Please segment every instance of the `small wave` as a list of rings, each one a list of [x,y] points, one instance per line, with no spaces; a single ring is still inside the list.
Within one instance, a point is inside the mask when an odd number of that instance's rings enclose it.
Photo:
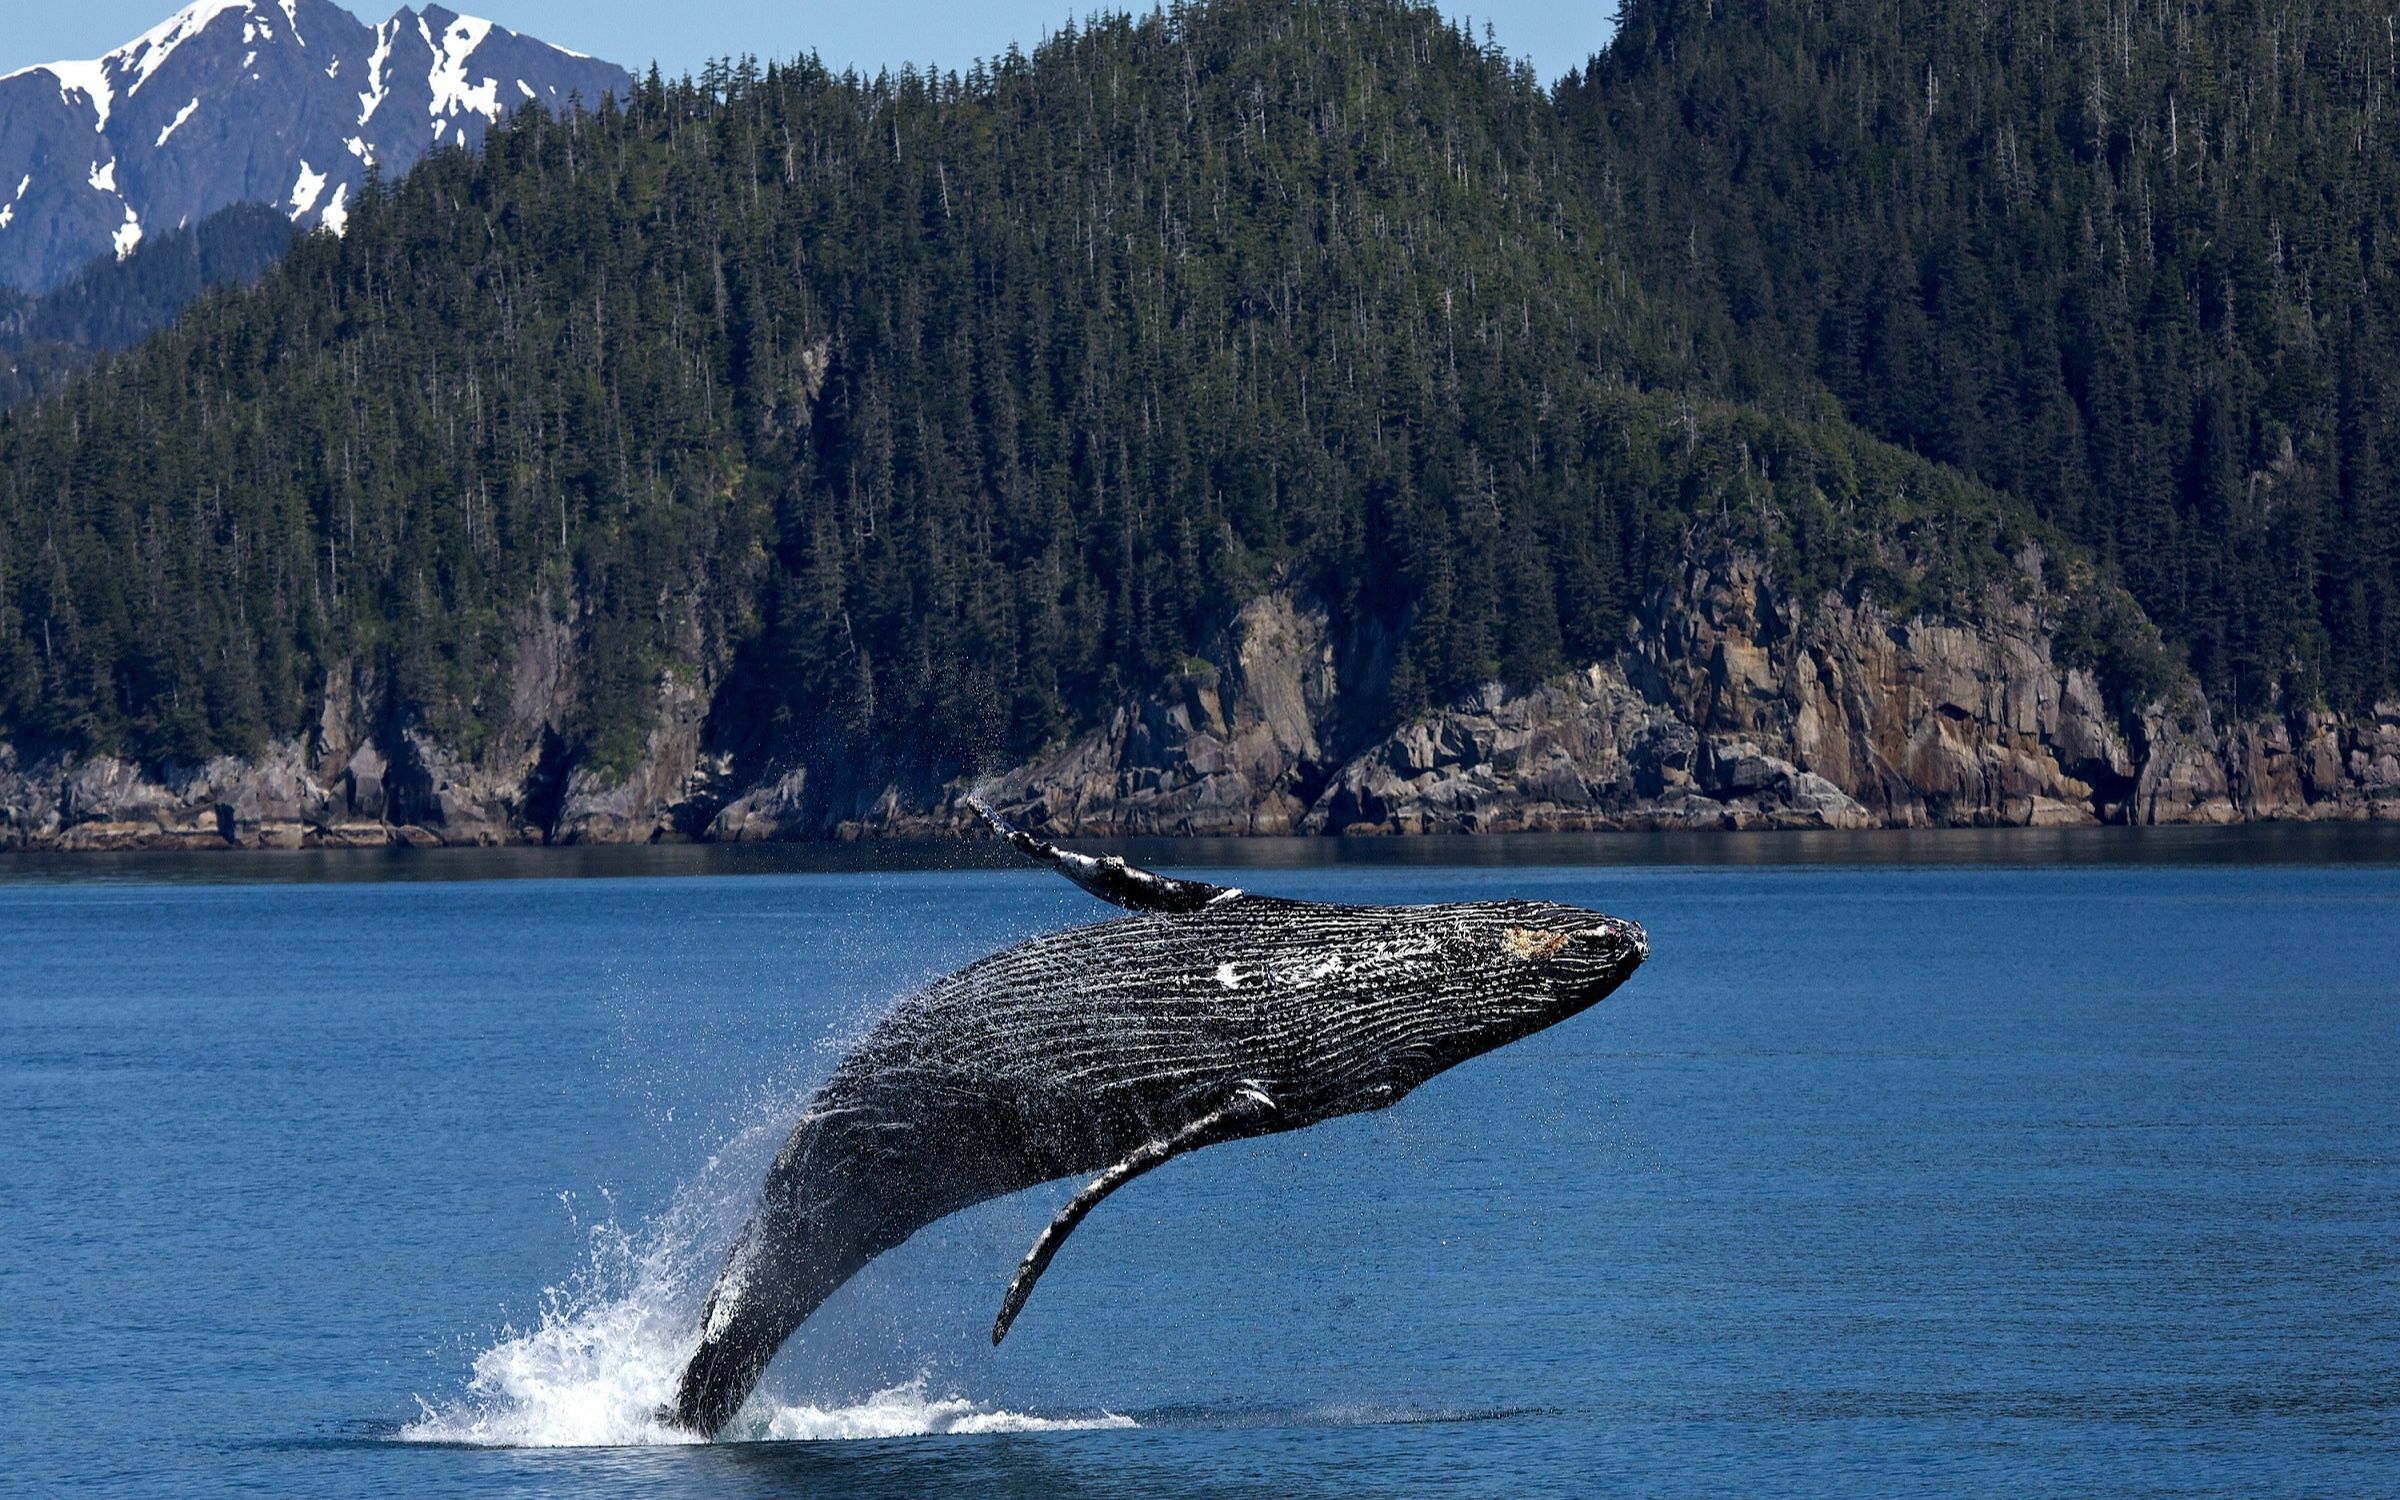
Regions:
[[[1229,1430],[1272,1428],[1344,1428],[1467,1424],[1556,1415],[1558,1408],[1539,1406],[1420,1406],[1401,1403],[1350,1403],[1262,1404],[1226,1403],[1157,1406],[1140,1410],[1139,1426]]]
[[[930,1398],[923,1379],[882,1390],[856,1406],[826,1408],[812,1405],[777,1406],[753,1421],[755,1406],[738,1425],[736,1436],[775,1441],[828,1441],[878,1439],[933,1435],[1043,1432],[1132,1428],[1137,1425],[1131,1418],[1106,1412],[1084,1417],[1049,1417],[981,1407],[962,1397]]]

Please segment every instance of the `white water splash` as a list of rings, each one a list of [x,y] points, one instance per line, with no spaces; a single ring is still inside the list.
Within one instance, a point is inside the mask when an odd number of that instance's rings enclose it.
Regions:
[[[609,1221],[592,1228],[590,1260],[568,1285],[546,1288],[539,1325],[530,1331],[504,1329],[496,1342],[476,1356],[464,1396],[441,1404],[419,1398],[422,1415],[399,1434],[404,1441],[494,1446],[601,1447],[698,1441],[695,1435],[658,1421],[694,1340],[690,1269],[708,1196],[695,1185],[686,1189],[662,1220],[638,1240]]]
[[[398,1434],[406,1442],[497,1447],[611,1447],[697,1443],[697,1435],[659,1420],[697,1339],[697,1308],[747,1200],[764,1147],[781,1134],[781,1125],[756,1125],[727,1147],[655,1223],[631,1234],[610,1219],[591,1228],[589,1261],[568,1284],[547,1289],[539,1325],[528,1332],[509,1328],[476,1357],[463,1395],[442,1403],[419,1398],[421,1416]],[[1133,1427],[1131,1419],[1105,1412],[1088,1416],[1052,1417],[988,1408],[956,1393],[934,1396],[922,1376],[847,1405],[790,1404],[762,1391],[743,1408],[721,1438],[734,1441],[883,1439],[923,1435],[1030,1432]]]
[[[819,1441],[877,1439],[936,1434],[1008,1433],[1131,1428],[1137,1425],[1131,1418],[1105,1412],[1089,1417],[1057,1418],[983,1408],[962,1397],[929,1398],[923,1377],[880,1391],[858,1405],[830,1408],[811,1405],[774,1406],[762,1412],[758,1402],[746,1410],[733,1435],[778,1440]]]

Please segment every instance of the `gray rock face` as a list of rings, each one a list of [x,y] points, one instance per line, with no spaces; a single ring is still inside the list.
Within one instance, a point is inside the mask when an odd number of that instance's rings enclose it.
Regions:
[[[1161,695],[1118,707],[1105,727],[990,783],[985,794],[1028,826],[1066,835],[1093,832],[1189,835],[1299,833],[1324,774],[1339,690],[1326,611],[1279,592],[1250,602],[1233,622],[1216,663],[1195,664]],[[961,823],[969,816],[955,787],[929,821],[934,826]],[[903,829],[917,832],[919,820],[902,818]]]
[[[811,831],[808,819],[808,772],[805,767],[793,769],[729,802],[712,818],[705,832],[709,841],[733,843],[778,841],[808,837]]]
[[[312,827],[328,827],[335,813],[328,792],[308,775],[297,746],[286,742],[254,761],[227,757],[150,776],[134,764],[108,757],[22,766],[13,752],[0,747],[0,848],[53,848],[65,850],[302,847]]]
[[[706,695],[694,679],[671,671],[660,683],[656,719],[646,738],[644,758],[631,774],[619,780],[582,767],[572,771],[551,840],[562,844],[654,842],[681,835],[708,790],[730,770],[722,760],[703,760],[701,739],[709,704]]]
[[[1615,658],[1519,691],[1491,684],[1430,715],[1359,736],[1357,704],[1382,702],[1388,664],[1375,649],[1341,650],[1325,608],[1285,590],[1241,609],[1213,651],[1152,694],[1120,705],[1100,727],[982,783],[984,794],[1020,825],[1058,836],[2000,826],[2400,817],[2400,702],[2352,719],[2317,713],[2221,726],[2191,690],[2128,717],[2112,713],[2093,675],[2058,660],[2048,625],[2064,602],[2044,592],[2038,556],[1964,622],[1896,618],[1872,603],[1792,598],[1755,558],[1720,552],[1693,559],[1679,585],[1646,602]],[[0,744],[0,848],[171,849],[934,836],[967,827],[966,782],[918,793],[835,762],[769,767],[743,780],[706,735],[725,654],[692,635],[662,680],[638,764],[618,775],[567,762],[559,736],[573,709],[577,641],[572,604],[519,621],[507,702],[486,709],[479,752],[467,757],[416,723],[389,722],[382,687],[361,673],[336,674],[310,742],[273,744],[257,759],[147,769],[110,758],[26,760]]]
[[[2360,724],[2314,714],[2296,726],[2269,719],[2221,733],[2194,693],[2121,726],[2091,673],[2056,660],[2039,554],[2022,559],[2022,587],[1987,598],[1974,624],[1896,618],[1872,603],[1791,599],[1755,558],[1721,553],[1691,562],[1681,586],[1647,602],[1617,659],[1520,692],[1494,684],[1327,763],[1336,669],[1323,614],[1279,598],[1253,604],[1232,631],[1232,672],[1120,709],[1108,727],[987,784],[984,792],[1008,814],[1064,834],[1293,831],[1355,835],[1589,830],[2025,826],[2391,816],[2400,812],[2390,713]],[[908,833],[965,824],[954,790],[942,804],[881,831]],[[1264,634],[1295,643],[1281,652],[1248,646]]]
[[[1789,746],[1730,735],[1709,736],[1642,697],[1612,663],[1517,696],[1492,686],[1446,713],[1407,726],[1347,766],[1311,811],[1308,831],[1406,834],[1517,831],[1578,831],[1644,827],[1867,827],[1878,821],[1843,789],[1775,752]]]
[[[438,146],[476,145],[501,113],[531,99],[557,111],[578,95],[588,106],[631,89],[626,72],[437,6],[401,10],[371,27],[331,0],[195,0],[155,28],[99,60],[41,65],[0,78],[0,282],[36,293],[57,286],[94,257],[127,254],[147,235],[195,223],[237,202],[275,205],[303,227],[340,229],[372,166],[394,178]]]

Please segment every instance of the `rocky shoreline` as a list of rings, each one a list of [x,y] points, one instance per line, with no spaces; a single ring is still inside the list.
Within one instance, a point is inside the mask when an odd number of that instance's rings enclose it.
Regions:
[[[1383,686],[1374,650],[1337,641],[1326,610],[1285,589],[1243,608],[1210,658],[1080,737],[976,784],[1024,825],[1069,838],[1138,835],[1393,835],[1559,831],[2142,825],[2400,818],[2400,701],[2355,718],[2315,713],[2220,724],[2187,684],[2134,711],[2113,711],[2094,672],[2061,662],[2055,625],[2065,599],[2044,587],[2038,553],[1969,622],[1896,618],[1872,602],[1793,598],[1755,557],[1721,552],[1689,563],[1682,584],[1641,609],[1617,658],[1518,692],[1494,684],[1395,728],[1370,728]],[[107,757],[26,759],[0,744],[0,850],[125,850],[349,848],[941,837],[967,828],[966,781],[919,787],[834,763],[741,768],[706,742],[717,676],[700,663],[664,674],[641,765],[621,779],[561,762],[557,733],[574,645],[566,625],[536,624],[483,759],[465,758],[394,716],[361,673],[330,685],[316,732],[246,758],[150,769]]]

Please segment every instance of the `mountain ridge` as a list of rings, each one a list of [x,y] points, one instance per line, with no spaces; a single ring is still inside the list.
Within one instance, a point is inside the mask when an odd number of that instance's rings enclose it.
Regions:
[[[436,5],[402,9],[372,27],[330,0],[194,0],[149,31],[97,59],[39,64],[0,77],[0,282],[34,294],[52,290],[99,256],[128,257],[145,236],[188,226],[237,203],[272,203],[299,227],[340,230],[371,171],[396,175],[439,147],[473,147],[505,110],[531,100],[553,110],[628,92],[632,79],[624,70]]]

